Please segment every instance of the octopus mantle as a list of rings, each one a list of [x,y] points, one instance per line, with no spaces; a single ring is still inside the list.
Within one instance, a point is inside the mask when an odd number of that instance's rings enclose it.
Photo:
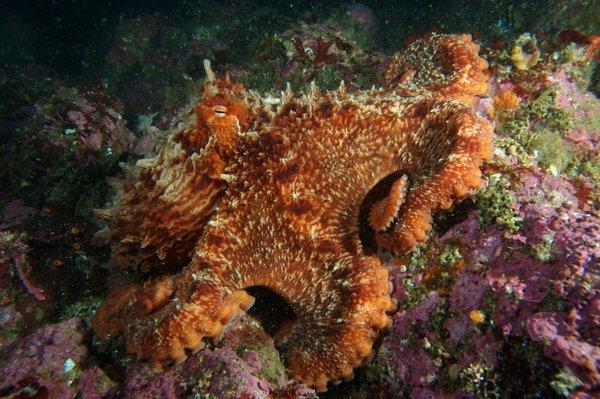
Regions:
[[[254,299],[244,289],[256,286],[266,287],[284,299],[294,312],[294,320],[284,324],[275,335],[291,376],[322,391],[329,383],[351,378],[355,368],[373,357],[373,344],[382,330],[391,325],[390,313],[395,309],[388,272],[376,254],[377,247],[396,253],[406,252],[425,239],[434,211],[447,209],[480,186],[480,164],[491,155],[491,126],[475,114],[473,104],[488,91],[487,63],[478,56],[478,48],[467,35],[434,35],[417,41],[392,58],[386,74],[386,88],[347,94],[343,84],[337,92],[320,93],[314,86],[309,94],[295,98],[288,88],[276,105],[226,78],[217,80],[208,65],[203,99],[176,125],[156,158],[140,160],[125,181],[112,181],[119,191],[114,208],[97,211],[110,222],[104,234],[114,243],[114,264],[154,273],[144,284],[130,284],[111,290],[94,319],[94,328],[99,337],[124,333],[129,351],[159,367],[171,361],[181,362],[204,346],[204,339],[218,337],[232,318],[251,308]]]

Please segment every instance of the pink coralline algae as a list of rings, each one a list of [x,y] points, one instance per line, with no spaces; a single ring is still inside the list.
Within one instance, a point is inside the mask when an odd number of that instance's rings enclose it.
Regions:
[[[106,375],[102,369],[97,366],[91,366],[83,371],[77,383],[77,389],[79,393],[78,397],[85,399],[106,399],[115,397],[116,393],[116,384]]]
[[[81,364],[88,356],[88,351],[84,343],[84,327],[82,322],[78,317],[53,325],[49,325],[42,328],[17,342],[9,348],[1,360],[0,373],[0,392],[3,396],[14,397],[27,397],[17,395],[28,395],[43,398],[69,399],[75,397],[77,390],[71,385]]]
[[[14,305],[10,305],[6,306],[0,306],[0,354],[3,351],[16,340],[16,333],[18,330],[19,324],[23,318],[22,314],[16,309]]]
[[[589,122],[600,119],[600,108],[598,105],[598,99],[590,92],[584,91],[579,88],[576,83],[571,80],[564,71],[558,71],[549,77],[550,84],[556,88],[557,92],[556,104],[558,108],[570,114],[575,121],[575,125],[571,130],[566,133],[565,138],[577,145],[582,153],[591,152],[599,153],[600,149],[600,126]]]
[[[313,390],[287,379],[284,369],[271,340],[254,320],[246,317],[233,324],[229,331],[224,334],[223,341],[214,350],[206,349],[191,357],[178,367],[162,372],[155,372],[146,364],[136,363],[128,368],[123,390],[125,398],[163,398],[174,399],[182,397],[217,397],[225,399],[243,398],[264,399],[275,397],[306,399],[316,397]]]
[[[533,374],[544,368],[553,370],[546,381],[534,375],[530,390],[550,394],[592,395],[600,384],[600,265],[600,218],[579,209],[575,186],[565,177],[549,175],[538,169],[524,171],[512,178],[510,192],[514,217],[519,220],[520,230],[514,231],[495,225],[484,227],[477,211],[471,211],[466,219],[429,243],[417,257],[423,263],[407,262],[408,270],[398,270],[395,277],[396,293],[400,306],[392,331],[384,343],[378,364],[391,366],[404,387],[411,387],[414,397],[452,397],[456,395],[495,397],[504,393],[510,396],[522,393],[502,368],[521,360],[509,358],[529,353],[528,367]],[[536,357],[533,345],[539,345],[543,354]],[[564,375],[568,375],[569,387],[565,390]],[[516,342],[521,342],[524,349],[516,349]]]
[[[231,325],[216,349],[203,349],[183,364],[163,372],[155,372],[148,365],[138,362],[131,364],[123,374],[124,380],[119,386],[111,380],[92,356],[89,330],[81,318],[74,318],[43,327],[25,337],[3,346],[4,354],[0,356],[0,397],[33,397],[59,399],[81,398],[86,399],[116,398],[173,399],[185,397],[268,399],[273,398],[316,399],[315,391],[289,379],[271,340],[256,321],[246,316]],[[0,325],[5,326],[10,320],[3,321],[4,313],[0,313]],[[6,313],[6,318],[12,318],[12,314]]]
[[[184,397],[188,388],[201,392],[206,395],[213,395],[228,398],[237,398],[243,395],[253,398],[269,398],[269,393],[273,388],[271,384],[253,375],[253,369],[231,349],[222,349],[206,353],[197,359],[186,362],[177,375],[170,373],[155,374],[147,365],[138,364],[129,370],[129,376],[125,388],[125,397],[130,398],[175,398]],[[197,380],[201,380],[207,377],[210,379],[206,386]]]
[[[74,125],[80,140],[84,147],[92,151],[97,151],[110,149],[117,152],[130,151],[136,139],[135,135],[125,126],[125,122],[119,113],[120,107],[118,103],[113,104],[108,100],[103,92],[98,92],[90,91],[90,92],[79,94],[70,101],[63,123]]]
[[[18,279],[27,291],[30,294],[38,300],[46,300],[46,292],[31,280],[29,276],[29,266],[27,258],[27,254],[29,247],[19,236],[9,231],[0,229],[0,269],[0,273],[5,273],[8,269]]]

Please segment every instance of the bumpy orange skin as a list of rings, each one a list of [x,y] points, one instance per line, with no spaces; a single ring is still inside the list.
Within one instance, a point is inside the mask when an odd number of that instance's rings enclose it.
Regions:
[[[353,369],[373,357],[373,345],[382,330],[390,325],[395,303],[391,297],[388,271],[374,253],[363,246],[359,237],[360,209],[377,214],[372,207],[383,206],[383,222],[375,218],[372,233],[378,245],[394,252],[406,252],[425,239],[433,212],[450,207],[480,185],[480,166],[491,154],[491,126],[475,114],[471,104],[487,90],[487,64],[477,54],[477,46],[464,36],[430,36],[425,43],[417,41],[391,61],[387,88],[350,94],[343,90],[325,93],[314,92],[299,98],[283,92],[280,105],[274,106],[226,80],[209,82],[188,128],[177,128],[157,158],[143,163],[140,176],[130,178],[113,210],[102,212],[112,221],[109,235],[116,243],[115,256],[147,271],[168,264],[173,251],[188,264],[178,272],[164,273],[142,284],[118,288],[105,299],[93,323],[99,337],[124,332],[129,351],[159,367],[170,359],[179,362],[203,346],[203,339],[217,337],[231,320],[252,306],[253,300],[244,289],[264,285],[282,297],[294,311],[296,318],[277,333],[282,355],[292,376],[319,390],[325,390],[328,382],[352,378]],[[423,74],[406,72],[407,61],[418,72],[420,58],[433,65],[422,49],[434,48],[444,76],[428,81]],[[397,176],[377,199],[369,196],[389,176]],[[135,223],[135,235],[126,223]],[[403,183],[391,184],[403,175]]]
[[[439,99],[450,99],[460,101],[470,105],[474,103],[476,97],[487,93],[489,89],[488,78],[489,80],[488,62],[478,56],[479,46],[471,41],[471,35],[440,35],[432,34],[425,38],[414,41],[404,50],[393,57],[385,75],[387,88],[393,88],[398,94],[414,96],[419,95],[427,96]]]
[[[369,223],[372,228],[379,232],[386,231],[398,216],[398,213],[405,200],[408,189],[408,179],[406,175],[402,175],[399,179],[394,182],[390,188],[387,196],[373,205],[370,210],[369,217]]]
[[[159,269],[168,270],[187,264],[210,216],[227,187],[227,182],[223,179],[228,163],[241,144],[240,133],[248,128],[251,117],[244,98],[245,93],[242,86],[223,81],[206,84],[204,99],[198,103],[194,113],[190,110],[179,118],[183,120],[176,125],[156,158],[139,160],[136,166],[128,168],[129,178],[125,181],[111,180],[118,192],[118,198],[114,207],[109,210],[101,210],[99,214],[110,221],[110,228],[100,233],[101,239],[116,242],[112,263],[122,267],[132,267],[146,271]]]

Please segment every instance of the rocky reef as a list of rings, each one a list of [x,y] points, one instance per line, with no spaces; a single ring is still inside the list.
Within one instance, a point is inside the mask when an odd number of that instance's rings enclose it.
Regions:
[[[229,8],[209,3],[184,12],[126,14],[106,26],[113,31],[97,42],[96,64],[81,62],[86,80],[58,73],[48,51],[36,51],[29,40],[38,34],[22,18],[22,36],[13,22],[0,29],[16,45],[2,47],[0,86],[0,119],[0,396],[14,398],[404,398],[593,398],[600,395],[600,119],[597,24],[589,1],[555,1],[528,12],[527,7],[504,1],[472,2],[469,12],[452,17],[436,5],[395,18],[397,4],[348,4],[309,9],[260,6],[247,1],[235,1],[236,18],[230,18]],[[389,295],[398,305],[363,366],[355,368],[353,378],[319,392],[293,378],[277,330],[293,312],[281,298],[249,289],[257,303],[198,351],[159,372],[128,353],[126,340],[112,333],[101,341],[91,326],[102,300],[112,288],[147,280],[156,264],[125,271],[114,265],[114,248],[100,238],[94,209],[108,206],[137,161],[155,157],[171,132],[195,127],[189,119],[204,83],[202,59],[210,59],[216,72],[255,91],[255,99],[276,109],[288,82],[293,92],[310,94],[313,80],[322,94],[335,91],[342,80],[348,97],[394,81],[407,96],[421,95],[414,80],[423,77],[409,67],[389,75],[391,54],[401,49],[414,49],[433,32],[468,32],[489,68],[489,91],[469,94],[469,106],[479,119],[494,127],[493,156],[482,165],[482,187],[467,194],[448,211],[434,213],[430,230],[410,252],[378,250],[378,255],[394,287]],[[376,227],[396,222],[396,204],[402,204],[407,182],[399,176],[363,222],[363,242],[377,249]],[[17,10],[0,10],[0,18],[18,15]],[[474,25],[473,19],[490,22],[483,27]],[[422,70],[439,72],[434,65]]]
[[[598,293],[597,289],[599,249],[596,242],[600,222],[599,217],[580,211],[576,188],[565,177],[553,176],[535,168],[521,172],[513,181],[500,174],[489,174],[488,186],[479,196],[498,196],[498,191],[514,201],[509,205],[516,227],[485,224],[485,213],[490,209],[474,210],[468,213],[465,220],[430,241],[417,251],[395,277],[398,298],[402,308],[397,314],[392,332],[386,339],[379,362],[392,368],[404,385],[410,387],[415,397],[449,396],[452,391],[449,387],[461,387],[461,394],[487,397],[522,396],[539,383],[538,392],[547,396],[591,392],[598,384]],[[529,378],[520,381],[517,375]]]

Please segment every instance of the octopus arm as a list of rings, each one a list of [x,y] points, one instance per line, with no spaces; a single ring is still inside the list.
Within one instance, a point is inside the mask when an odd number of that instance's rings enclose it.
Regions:
[[[185,130],[179,130],[172,134],[156,158],[137,163],[140,165],[123,185],[121,194],[113,208],[103,213],[110,223],[108,238],[115,243],[112,259],[119,267],[132,267],[147,271],[158,267],[167,268],[188,263],[190,255],[202,232],[203,228],[226,187],[226,182],[216,177],[221,173],[223,162],[209,147],[203,152],[189,154],[176,139],[180,135],[187,134]]]
[[[481,185],[481,175],[480,168],[484,160],[489,159],[492,154],[492,125],[475,115],[473,110],[457,102],[438,100],[420,102],[417,107],[427,107],[427,113],[410,143],[408,168],[401,170],[410,176],[409,188],[403,203],[395,206],[396,215],[388,215],[388,220],[395,219],[387,224],[387,230],[375,232],[378,245],[396,253],[404,253],[411,250],[417,244],[424,241],[431,226],[432,214],[440,210],[448,210],[455,203],[465,198]],[[381,226],[371,224],[375,230]]]
[[[235,177],[228,174],[241,144],[241,132],[250,126],[252,115],[242,86],[230,83],[229,79],[216,80],[208,63],[204,98],[196,104],[194,112],[188,110],[187,122],[182,122],[173,130],[156,158],[140,160],[120,189],[121,193],[112,209],[100,211],[100,215],[109,220],[110,226],[106,233],[108,239],[115,243],[112,260],[121,267],[132,267],[146,271],[159,268],[172,270],[187,264],[208,220],[229,184]]]
[[[170,361],[181,362],[188,356],[203,347],[205,338],[217,339],[229,323],[252,306],[254,300],[244,289],[254,286],[267,287],[285,299],[295,313],[294,320],[282,325],[275,336],[287,366],[294,377],[322,391],[330,381],[338,382],[352,378],[354,369],[374,357],[373,346],[381,330],[391,325],[391,313],[397,305],[389,296],[391,288],[388,271],[377,258],[359,256],[343,259],[338,258],[346,252],[332,244],[328,249],[331,253],[316,263],[299,255],[294,264],[271,265],[266,259],[257,265],[253,247],[247,251],[238,248],[238,261],[246,261],[234,267],[219,263],[217,259],[207,260],[198,258],[178,275],[171,278],[158,278],[141,285],[115,290],[102,305],[94,322],[94,328],[101,337],[124,331],[128,350],[143,359],[147,359],[158,369]]]
[[[427,37],[413,42],[393,57],[386,71],[386,88],[401,95],[414,96],[429,96],[440,99],[452,99],[471,105],[475,102],[476,96],[485,95],[489,90],[489,78],[488,63],[478,55],[479,45],[473,43],[470,35],[442,35],[432,34]]]

